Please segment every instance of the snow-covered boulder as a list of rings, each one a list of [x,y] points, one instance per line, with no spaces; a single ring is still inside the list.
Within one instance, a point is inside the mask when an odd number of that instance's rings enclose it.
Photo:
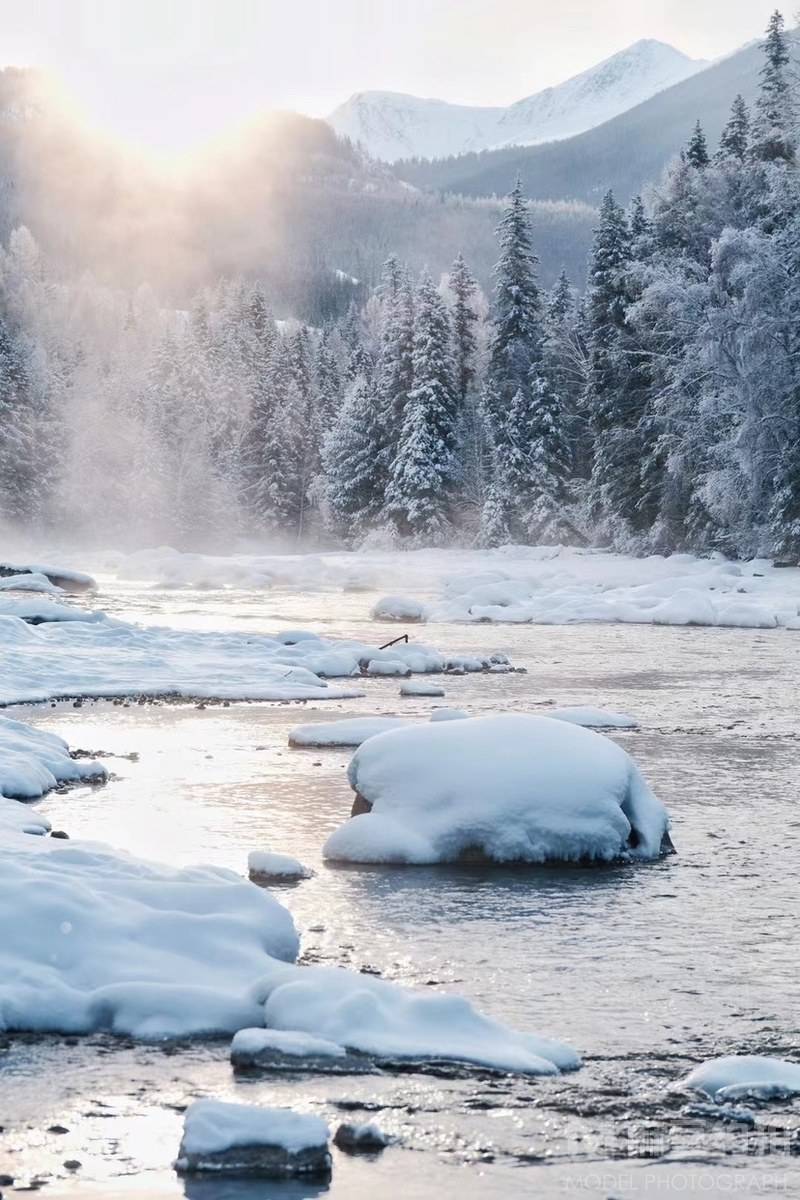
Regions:
[[[421,623],[427,619],[427,606],[418,600],[403,596],[394,595],[381,598],[372,608],[371,615],[374,620],[413,623]]]
[[[241,1072],[277,1070],[329,1074],[355,1074],[374,1071],[373,1063],[367,1056],[350,1053],[340,1044],[302,1032],[255,1027],[238,1030],[232,1041],[230,1055],[232,1067]]]
[[[586,728],[547,717],[512,714],[426,724],[386,732],[368,740],[355,752],[347,775],[356,794],[354,816],[331,835],[323,848],[327,859],[357,862],[434,863],[460,861],[528,862],[654,859],[671,847],[667,812],[650,789],[632,758],[614,742]]]
[[[681,1090],[691,1090],[703,1092],[719,1104],[746,1098],[766,1099],[800,1093],[800,1063],[767,1056],[745,1055],[732,1055],[709,1060],[694,1069],[675,1086]]]
[[[351,1154],[377,1154],[390,1143],[390,1138],[373,1122],[360,1124],[344,1123],[339,1125],[334,1135],[333,1141],[337,1148]]]
[[[411,668],[404,662],[398,659],[370,659],[364,669],[364,673],[371,676],[390,676],[409,677],[412,673]]]
[[[265,1000],[263,1014],[267,1030],[297,1030],[373,1058],[378,1065],[396,1060],[411,1060],[423,1063],[446,1060],[520,1073],[550,1075],[579,1068],[580,1059],[571,1046],[530,1033],[518,1032],[478,1012],[464,997],[404,988],[392,982],[337,967],[295,966],[274,962],[259,983]]]
[[[228,1103],[210,1099],[200,1099],[191,1104],[185,1113],[183,1135],[175,1167],[181,1174],[206,1173],[275,1178],[330,1174],[331,1160],[328,1148],[329,1130],[322,1118],[285,1109]]]
[[[273,882],[287,882],[307,879],[312,877],[313,873],[310,868],[305,866],[297,859],[289,855],[265,851],[252,851],[248,857],[248,868],[249,878],[256,883],[263,884]]]

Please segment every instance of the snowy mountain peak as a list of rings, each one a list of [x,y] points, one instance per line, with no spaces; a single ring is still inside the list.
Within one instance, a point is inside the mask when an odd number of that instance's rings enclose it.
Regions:
[[[483,107],[453,104],[437,99],[427,99],[389,91],[365,91],[356,93],[327,118],[336,132],[361,144],[374,157],[390,161],[413,156],[432,158],[509,145],[528,145],[573,136],[604,122],[706,67],[705,61],[691,59],[676,48],[654,39],[642,39],[563,83],[532,94],[507,107]]]

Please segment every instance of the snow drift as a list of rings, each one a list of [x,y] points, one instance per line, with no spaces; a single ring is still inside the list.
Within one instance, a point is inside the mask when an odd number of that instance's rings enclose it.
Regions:
[[[368,863],[429,863],[462,861],[525,862],[654,859],[670,847],[668,816],[628,754],[614,742],[579,725],[544,717],[513,714],[421,725],[386,732],[369,739],[353,754],[348,777],[356,794],[353,817],[331,835],[323,848],[326,859]]]
[[[580,1059],[568,1045],[536,1035],[514,1031],[475,1010],[464,997],[407,989],[391,982],[336,967],[298,967],[274,963],[262,982],[265,997],[264,1016],[268,1029],[301,1031],[334,1046],[375,1057],[380,1062],[395,1059],[423,1061],[448,1060],[523,1073],[550,1075],[580,1067]]]

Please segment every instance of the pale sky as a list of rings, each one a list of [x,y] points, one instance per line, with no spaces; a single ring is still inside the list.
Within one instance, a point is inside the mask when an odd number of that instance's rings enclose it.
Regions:
[[[55,71],[99,126],[141,146],[163,151],[191,148],[259,111],[280,108],[323,116],[353,92],[370,89],[401,91],[466,103],[505,104],[569,77],[643,37],[667,41],[693,57],[714,58],[760,35],[776,0],[280,0],[0,0],[3,36],[0,60],[6,64],[39,66]]]

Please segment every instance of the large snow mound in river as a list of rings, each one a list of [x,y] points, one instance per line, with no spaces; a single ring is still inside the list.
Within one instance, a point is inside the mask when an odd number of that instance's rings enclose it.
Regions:
[[[429,646],[413,642],[384,651],[357,641],[326,639],[309,633],[266,635],[236,632],[198,632],[139,626],[64,605],[53,605],[46,621],[41,615],[49,601],[37,601],[20,616],[19,605],[0,595],[0,705],[67,697],[170,696],[240,700],[338,699],[362,693],[327,685],[326,678],[360,678],[368,663],[402,662],[404,672],[437,673],[451,666],[472,670],[488,669],[491,660],[441,654]],[[34,609],[42,623],[29,623]]]
[[[772,1057],[748,1055],[721,1057],[709,1060],[694,1069],[679,1083],[679,1087],[703,1092],[719,1103],[747,1097],[758,1098],[800,1093],[800,1064]]]
[[[384,1060],[397,1058],[423,1060],[448,1059],[505,1070],[548,1075],[580,1067],[580,1059],[568,1045],[532,1034],[517,1032],[479,1012],[463,997],[406,989],[394,983],[334,967],[298,967],[275,963],[262,983],[266,993],[265,1022],[268,1028],[301,1031],[342,1047]]]
[[[662,852],[669,824],[666,811],[653,794],[631,757],[614,742],[584,727],[545,717],[512,714],[456,721],[439,722],[390,731],[369,739],[354,753],[348,772],[361,811],[334,832],[323,847],[327,859],[360,862],[432,863],[476,859],[509,862],[654,859]]]
[[[108,1030],[147,1038],[233,1031],[259,1021],[261,1011],[251,990],[275,958],[293,960],[299,945],[290,914],[272,896],[230,872],[210,867],[179,869],[140,860],[98,844],[59,841],[0,831],[0,1029],[78,1032]]]
[[[78,760],[71,758],[67,743],[59,736],[0,715],[0,796],[23,800],[38,799],[60,784],[87,780],[100,782],[106,778],[107,772],[99,762],[84,759]]]

